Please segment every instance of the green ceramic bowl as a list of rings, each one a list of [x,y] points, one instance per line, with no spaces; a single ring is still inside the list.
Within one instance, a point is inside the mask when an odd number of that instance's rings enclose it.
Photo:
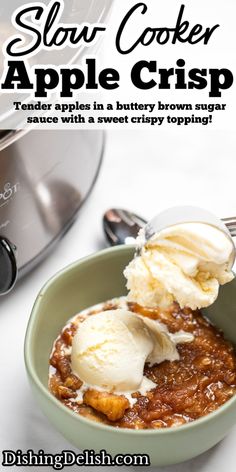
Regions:
[[[124,454],[141,453],[150,455],[152,465],[168,465],[184,461],[199,455],[219,442],[236,422],[236,396],[215,412],[192,423],[171,429],[155,430],[137,430],[118,429],[93,422],[77,415],[61,404],[48,390],[48,362],[53,343],[58,334],[69,318],[85,308],[109,299],[126,294],[123,270],[133,256],[134,248],[125,246],[103,251],[79,261],[60,272],[45,285],[37,299],[28,326],[25,343],[25,361],[30,382],[35,396],[44,413],[65,438],[80,449],[93,449],[97,451],[104,449],[114,455],[120,453]],[[206,313],[213,322],[224,331],[227,338],[236,343],[236,280],[222,288],[217,302]]]

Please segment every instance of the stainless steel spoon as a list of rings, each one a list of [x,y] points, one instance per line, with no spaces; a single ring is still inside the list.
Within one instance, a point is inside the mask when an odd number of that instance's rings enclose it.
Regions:
[[[135,240],[140,229],[147,224],[146,220],[136,215],[132,212],[126,210],[118,209],[110,209],[104,214],[103,221],[103,226],[105,234],[108,244],[112,246],[126,244],[131,239]]]
[[[106,212],[103,218],[103,224],[106,237],[107,240],[110,245],[119,245],[134,241],[140,229],[146,226],[145,231],[146,240],[150,239],[155,233],[171,224],[176,224],[186,222],[205,222],[218,227],[225,232],[231,239],[236,236],[236,217],[224,218],[220,220],[210,213],[203,209],[192,207],[175,207],[161,213],[158,215],[148,223],[146,220],[130,211],[123,209],[111,209]]]

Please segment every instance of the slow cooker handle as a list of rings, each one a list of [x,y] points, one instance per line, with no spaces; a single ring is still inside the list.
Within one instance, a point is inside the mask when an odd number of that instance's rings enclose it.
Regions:
[[[0,237],[0,295],[4,295],[8,293],[13,287],[16,281],[17,275],[17,263],[15,253],[17,248],[12,244],[4,237]]]

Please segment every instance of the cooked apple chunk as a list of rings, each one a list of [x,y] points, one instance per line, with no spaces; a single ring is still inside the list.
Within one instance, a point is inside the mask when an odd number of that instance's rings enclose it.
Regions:
[[[109,420],[114,422],[119,420],[123,417],[125,412],[130,406],[129,401],[125,397],[105,392],[101,392],[91,389],[86,391],[84,395],[83,400],[85,404],[92,407],[96,410],[106,415]]]

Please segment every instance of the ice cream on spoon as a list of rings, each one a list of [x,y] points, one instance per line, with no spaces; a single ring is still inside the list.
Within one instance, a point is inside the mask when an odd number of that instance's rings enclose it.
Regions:
[[[128,299],[143,306],[152,307],[158,306],[166,307],[175,301],[179,303],[181,308],[188,307],[192,309],[207,307],[214,303],[218,295],[219,287],[233,280],[234,276],[232,271],[233,251],[231,242],[221,230],[205,223],[186,223],[169,227],[156,234],[142,247],[140,255],[133,260],[126,269],[124,273],[127,279],[127,285],[129,292]]]

